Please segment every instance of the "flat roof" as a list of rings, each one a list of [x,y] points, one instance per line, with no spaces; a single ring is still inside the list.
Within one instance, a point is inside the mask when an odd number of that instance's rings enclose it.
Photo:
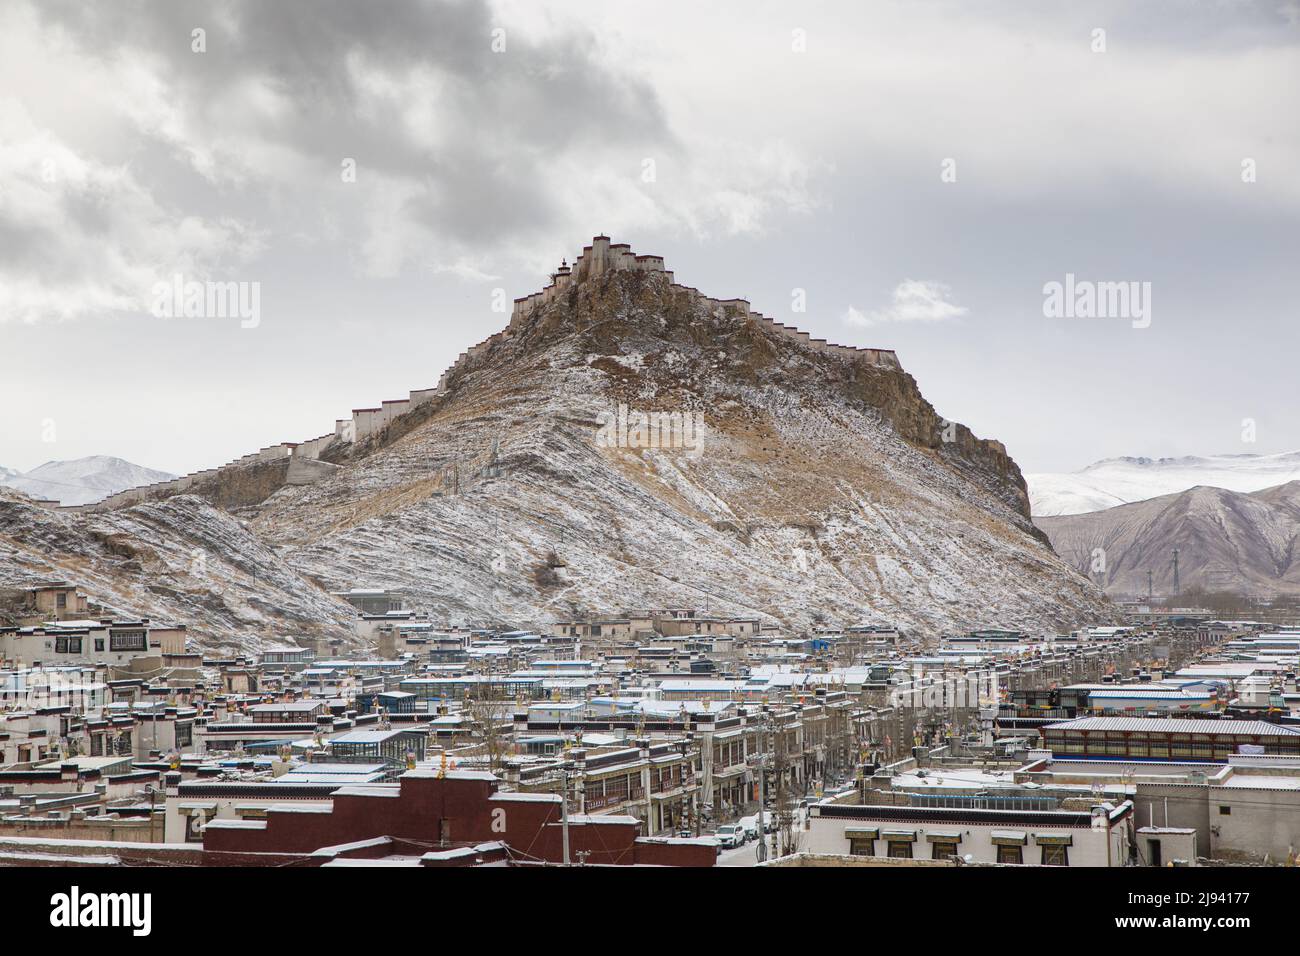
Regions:
[[[1239,775],[1235,773],[1219,785],[1225,787],[1239,789],[1296,790],[1300,790],[1300,777],[1253,774]]]
[[[1085,717],[1046,725],[1043,730],[1072,730],[1227,735],[1266,736],[1300,736],[1300,731],[1286,726],[1258,720],[1245,720],[1210,718],[1199,719],[1193,718]]]

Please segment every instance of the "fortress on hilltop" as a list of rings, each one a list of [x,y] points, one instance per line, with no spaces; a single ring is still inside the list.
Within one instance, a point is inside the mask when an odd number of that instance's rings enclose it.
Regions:
[[[320,479],[338,467],[321,456],[334,445],[359,444],[385,431],[394,421],[443,395],[452,376],[465,364],[503,340],[513,337],[541,309],[575,286],[608,272],[637,271],[662,274],[667,279],[669,295],[687,296],[692,304],[714,314],[719,310],[737,313],[762,327],[780,335],[799,346],[863,364],[892,369],[901,369],[894,351],[833,344],[756,312],[745,299],[715,299],[673,281],[673,273],[666,270],[662,256],[634,254],[627,243],[611,243],[609,236],[596,236],[571,265],[563,265],[556,270],[549,285],[536,293],[515,300],[509,326],[464,351],[432,387],[410,391],[405,398],[382,401],[379,406],[353,409],[351,417],[336,420],[332,431],[302,442],[286,442],[269,446],[222,465],[163,482],[128,489],[89,505],[67,506],[59,510],[86,511],[113,509],[186,492],[221,476],[230,469],[245,469],[270,463],[288,463],[281,480],[285,484],[307,484]]]

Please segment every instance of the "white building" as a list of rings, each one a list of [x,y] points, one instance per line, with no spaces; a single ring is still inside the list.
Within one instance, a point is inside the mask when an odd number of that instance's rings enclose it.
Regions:
[[[943,860],[956,857],[967,863],[1060,866],[1123,866],[1129,862],[1133,803],[1126,801],[1117,806],[1101,803],[1087,812],[999,810],[960,808],[819,803],[811,807],[804,849],[813,854]]]

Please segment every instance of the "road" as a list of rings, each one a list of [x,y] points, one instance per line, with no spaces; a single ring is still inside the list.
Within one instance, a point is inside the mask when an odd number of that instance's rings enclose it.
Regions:
[[[755,866],[757,862],[757,841],[749,840],[742,847],[725,849],[719,854],[716,865],[721,866],[740,867]],[[799,808],[798,826],[802,829],[806,809]],[[771,834],[766,836],[769,850],[769,859],[771,852]]]
[[[740,847],[725,849],[719,854],[716,865],[721,866],[743,867],[756,865],[756,841],[749,841]]]

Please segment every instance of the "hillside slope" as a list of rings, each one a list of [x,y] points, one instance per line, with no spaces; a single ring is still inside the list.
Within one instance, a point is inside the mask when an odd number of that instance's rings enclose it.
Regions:
[[[890,352],[834,348],[750,312],[743,300],[714,301],[674,282],[657,257],[635,257],[602,239],[601,253],[541,294],[520,300],[508,330],[471,349],[419,403],[369,429],[362,409],[321,441],[276,449],[78,512],[49,512],[11,497],[0,509],[0,585],[49,577],[70,579],[123,611],[183,622],[204,642],[246,645],[307,633],[349,637],[352,612],[326,592],[356,586],[402,588],[440,621],[525,626],[640,607],[700,607],[718,614],[758,615],[794,630],[865,621],[901,625],[922,636],[994,624],[1043,632],[1107,619],[1111,606],[1098,588],[1058,559],[1030,518],[1025,482],[1002,446],[940,419]],[[637,413],[670,413],[703,429],[667,434],[669,448],[638,441]],[[611,416],[627,414],[634,427],[610,429]],[[202,573],[192,570],[195,551],[204,554]]]
[[[889,621],[928,633],[994,623],[1032,628],[1064,627],[1106,614],[1101,594],[1060,562],[1028,519],[1027,497],[1019,471],[997,443],[980,441],[958,425],[943,442],[944,426],[906,373],[800,347],[762,327],[742,310],[704,308],[657,273],[612,273],[591,278],[534,312],[523,327],[458,370],[439,402],[382,442],[364,443],[317,485],[282,488],[251,512],[251,529],[280,548],[291,566],[336,588],[359,583],[405,588],[442,616],[464,621],[538,622],[641,606],[706,606],[718,613],[760,614],[798,629],[824,622]],[[621,404],[633,410],[702,413],[706,438],[700,450],[601,447],[598,426]]]
[[[1182,591],[1194,587],[1212,591],[1268,595],[1300,592],[1300,569],[1296,547],[1300,532],[1300,482],[1290,482],[1279,486],[1246,494],[1220,488],[1197,487],[1184,492],[1087,514],[1036,519],[1063,558],[1082,570],[1090,565],[1092,550],[1102,547],[1106,558],[1106,574],[1097,576],[1109,594],[1146,594],[1148,569],[1152,570],[1155,593],[1173,593],[1172,549],[1179,548],[1179,578]]]
[[[105,514],[62,513],[34,505],[30,499],[6,489],[0,489],[0,589],[18,589],[49,580],[74,581],[96,600],[124,615],[185,624],[204,646],[246,649],[296,636],[341,636],[349,634],[353,610],[295,572],[234,518],[197,497],[183,496]]]

